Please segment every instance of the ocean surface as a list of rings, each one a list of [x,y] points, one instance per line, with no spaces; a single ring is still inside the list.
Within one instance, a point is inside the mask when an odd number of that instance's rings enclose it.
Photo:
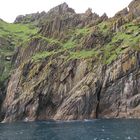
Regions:
[[[80,121],[60,122],[47,122],[43,121],[39,122],[23,122],[13,123],[7,124],[9,123],[2,124],[1,122],[0,127],[0,140],[140,140],[140,120],[128,119],[129,120],[121,119],[108,119],[104,120],[90,120]]]

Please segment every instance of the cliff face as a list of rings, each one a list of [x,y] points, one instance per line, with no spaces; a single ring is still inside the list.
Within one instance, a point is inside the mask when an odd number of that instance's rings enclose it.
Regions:
[[[6,97],[3,100],[1,108],[1,119],[4,122],[8,122],[20,120],[28,121],[33,120],[47,120],[51,119],[58,120],[85,119],[91,119],[100,117],[113,118],[140,118],[140,51],[139,41],[140,37],[139,10],[135,11],[136,7],[138,7],[140,3],[135,0],[129,5],[129,10],[126,8],[119,12],[112,18],[108,18],[105,14],[100,17],[89,9],[84,14],[77,14],[65,3],[52,9],[47,13],[44,14],[45,20],[42,21],[43,18],[37,18],[40,29],[37,33],[31,36],[16,48],[13,58],[13,71],[7,87]],[[21,22],[27,18],[26,16],[21,19],[16,19],[16,22]],[[35,13],[32,19],[36,19]]]

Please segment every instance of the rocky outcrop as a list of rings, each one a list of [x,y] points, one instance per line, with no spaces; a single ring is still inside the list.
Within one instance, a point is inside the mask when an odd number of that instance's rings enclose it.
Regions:
[[[139,73],[140,62],[139,61],[140,53],[128,50],[123,54],[115,61],[111,64],[107,66],[102,66],[102,64],[97,64],[93,59],[85,60],[72,60],[64,63],[64,59],[60,57],[59,58],[60,54],[52,58],[48,58],[44,61],[37,63],[30,61],[23,64],[18,67],[15,71],[10,80],[7,92],[6,98],[3,105],[2,109],[2,113],[5,114],[4,122],[6,121],[26,120],[45,120],[49,119],[60,120],[83,119],[90,119],[98,117],[120,118],[124,117],[125,118],[133,117],[139,118],[140,114],[139,109],[140,109],[139,105],[140,101],[139,94]]]
[[[113,25],[113,29],[111,29],[115,32],[117,32],[121,30],[122,24],[123,26],[125,22],[124,18],[120,18],[116,20]]]
[[[4,115],[1,109],[3,102],[5,99],[7,90],[8,82],[8,78],[7,80],[0,82],[0,122],[4,119]],[[3,83],[2,84],[2,82],[3,82]]]
[[[21,68],[17,69],[10,82],[8,88],[7,95],[2,108],[4,113],[5,113],[5,117],[4,121],[25,120],[33,120],[40,119],[38,120],[47,119],[65,119],[63,120],[72,119],[78,119],[91,118],[95,117],[96,113],[96,108],[98,101],[98,94],[101,83],[100,83],[102,76],[98,72],[99,78],[94,78],[96,74],[88,69],[88,61],[79,62],[81,61],[71,61],[67,63],[61,63],[64,61],[60,59],[55,59],[52,64],[48,64],[48,62],[45,62],[37,66],[33,64],[26,64]],[[34,83],[35,78],[39,82]],[[20,78],[24,76],[24,80]],[[38,74],[35,70],[38,69]],[[103,68],[98,67],[99,70]],[[33,74],[33,69],[35,72]],[[28,70],[31,68],[31,71]],[[54,84],[51,83],[54,81]],[[46,71],[45,73],[42,71]]]
[[[129,50],[123,54],[120,58],[109,66],[108,67],[106,70],[105,79],[105,81],[102,92],[101,91],[100,104],[100,116],[103,116],[108,118],[113,117],[111,118],[116,118],[116,117],[120,118],[124,117],[125,118],[139,118],[140,116],[140,101],[139,97],[140,93],[139,88],[139,84],[140,80],[139,76],[140,76],[139,70],[140,66],[140,62],[139,57],[140,59],[140,55],[138,52],[134,52]]]
[[[70,17],[66,15],[66,18],[65,15],[63,20],[60,16],[58,17],[56,17],[52,20],[48,22],[44,25],[43,26],[40,31],[40,34],[41,32],[44,36],[53,37],[51,36],[56,37],[60,36],[60,35],[63,31],[64,33],[66,29],[69,28],[73,27],[74,26],[79,26],[77,25],[81,23],[80,17],[77,15],[70,16]]]
[[[60,15],[71,14],[69,15],[74,14],[75,14],[75,12],[72,8],[68,8],[70,7],[66,4],[68,3],[66,3],[65,2],[51,9],[47,14],[48,16],[52,18]]]
[[[124,9],[120,11],[115,14],[115,17],[122,17],[126,16],[129,12],[127,8],[124,8]]]
[[[51,20],[48,20],[45,25],[44,23],[41,28],[40,33],[47,37],[62,38],[64,38],[66,30],[75,27],[83,27],[89,24],[90,23],[95,23],[101,18],[95,13],[92,13],[92,11],[93,10],[89,9],[83,14],[76,14],[71,8],[70,9],[66,3],[63,4],[58,6],[50,10],[47,14],[47,18]],[[101,17],[102,20],[103,18],[103,20],[107,17]]]
[[[138,0],[134,0],[129,4],[128,8],[129,6],[129,12],[132,13],[135,18],[140,16],[140,1]]]
[[[22,23],[24,24],[31,23],[35,24],[39,26],[39,24],[45,22],[45,19],[52,19],[57,16],[58,16],[62,15],[61,16],[66,14],[68,15],[75,14],[75,12],[71,7],[70,9],[66,3],[63,3],[53,8],[49,11],[47,13],[43,11],[44,12],[38,13],[40,12],[29,14],[24,15],[20,15],[15,19],[14,23]]]
[[[40,12],[30,14],[22,15],[17,16],[14,22],[15,23],[23,23],[21,24],[33,23],[38,24],[39,20],[43,19],[46,15],[46,12],[42,11],[44,12],[38,13]]]
[[[68,7],[66,3],[59,5],[52,9],[47,13],[40,15],[33,14],[17,18],[16,21],[21,23],[26,20],[28,16],[32,17],[26,22],[33,22],[37,20],[40,28],[39,32],[37,34],[33,35],[26,41],[16,48],[12,61],[14,68],[12,72],[11,77],[7,86],[0,87],[0,108],[0,121],[9,122],[20,120],[21,121],[48,120],[68,120],[102,118],[140,118],[140,92],[139,88],[140,84],[140,52],[139,43],[140,35],[138,31],[139,29],[139,16],[137,8],[139,2],[135,0],[129,6],[129,10],[126,8],[117,13],[113,18],[108,18],[106,14],[100,17],[89,8],[84,14],[76,14],[74,10]],[[4,67],[0,67],[0,71],[4,71]],[[6,59],[9,63],[9,55]],[[3,44],[3,40],[0,43]]]
[[[108,18],[107,14],[105,12],[100,18],[102,22],[107,20]]]

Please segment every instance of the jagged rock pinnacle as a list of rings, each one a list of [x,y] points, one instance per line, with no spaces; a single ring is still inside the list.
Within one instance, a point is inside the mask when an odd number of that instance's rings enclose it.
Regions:
[[[92,10],[93,9],[89,8],[85,11],[85,15],[88,16],[92,16],[93,12],[92,14]]]
[[[128,8],[129,6],[129,12],[131,13],[136,17],[140,16],[140,0],[134,0],[129,4]]]
[[[75,11],[71,8],[69,8],[68,4],[65,2],[51,9],[48,13],[48,14],[53,15],[58,15],[66,13],[75,13]]]

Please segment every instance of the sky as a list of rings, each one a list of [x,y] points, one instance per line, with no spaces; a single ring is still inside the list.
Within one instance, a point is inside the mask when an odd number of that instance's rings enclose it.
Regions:
[[[65,2],[78,13],[84,13],[88,8],[92,8],[92,11],[98,13],[96,14],[102,15],[103,13],[107,13],[108,16],[111,17],[117,12],[128,6],[128,4],[133,0],[0,0],[0,18],[8,22],[13,22],[18,15],[23,15],[38,12],[46,11],[46,12],[55,6],[56,6],[64,2]]]

